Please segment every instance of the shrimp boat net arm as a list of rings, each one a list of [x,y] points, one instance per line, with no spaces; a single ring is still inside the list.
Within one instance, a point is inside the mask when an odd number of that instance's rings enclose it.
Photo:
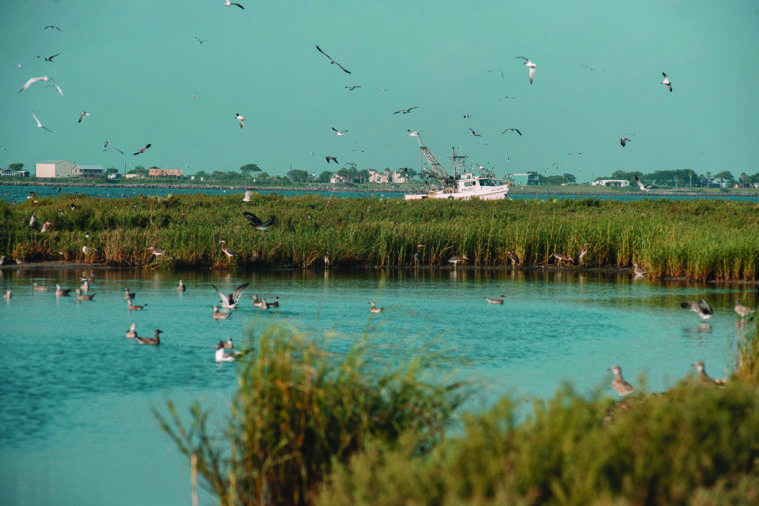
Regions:
[[[422,142],[421,135],[417,134],[416,137],[419,147],[429,166],[430,167],[431,177],[438,180],[442,183],[453,180],[434,155]]]

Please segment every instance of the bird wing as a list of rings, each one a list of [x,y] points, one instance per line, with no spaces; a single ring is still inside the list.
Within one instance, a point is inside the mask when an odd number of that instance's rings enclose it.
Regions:
[[[705,300],[703,299],[699,299],[698,304],[701,310],[704,314],[712,315],[714,313],[712,308],[709,303]]]
[[[695,312],[700,313],[702,312],[702,308],[699,302],[700,301],[686,301],[688,302],[683,302],[681,303],[681,307]]]
[[[249,283],[247,282],[237,287],[233,292],[230,297],[232,304],[236,304],[239,299],[244,291],[249,285]]]
[[[35,113],[33,111],[32,114],[34,118],[37,123],[38,127],[42,127],[42,125],[40,121],[37,117]]]
[[[273,225],[275,221],[275,216],[271,216],[267,221],[263,223],[263,226],[266,227]]]
[[[264,223],[257,216],[249,212],[245,211],[242,214],[248,219],[251,225],[258,226],[262,225]]]
[[[211,284],[214,289],[215,290],[216,290],[221,299],[222,305],[223,307],[227,307],[230,305],[230,301],[228,296],[221,292],[215,285]]]
[[[18,93],[20,93],[27,89],[30,85],[42,79],[42,77],[33,77],[26,81],[26,82],[19,91]]]

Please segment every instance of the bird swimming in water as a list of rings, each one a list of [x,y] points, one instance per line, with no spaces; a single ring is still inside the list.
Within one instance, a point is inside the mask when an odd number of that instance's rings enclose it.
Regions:
[[[77,288],[76,291],[77,295],[77,299],[79,302],[87,300],[93,300],[93,299],[96,294],[84,294],[80,288]]]
[[[160,334],[164,332],[159,329],[155,329],[155,333],[153,338],[143,338],[135,335],[135,340],[140,344],[156,345],[160,345]]]
[[[736,299],[734,308],[735,312],[743,319],[756,311],[754,309],[741,305],[739,299]]]
[[[242,352],[237,352],[229,353],[225,351],[225,343],[221,340],[216,344],[215,361],[220,362],[234,361],[241,356],[242,356]]]
[[[380,313],[384,310],[382,309],[384,308],[378,307],[375,305],[375,301],[371,301],[370,304],[370,313]]]
[[[180,280],[178,285],[176,288],[176,289],[178,292],[182,292],[186,291],[186,285],[184,285],[182,280]]]
[[[223,313],[219,311],[219,307],[215,304],[213,307],[213,318],[216,320],[221,320],[228,319],[231,314],[232,313]]]
[[[500,297],[499,298],[495,298],[485,297],[488,303],[491,304],[503,304],[503,301],[504,295],[500,295]]]
[[[141,305],[137,305],[133,304],[131,297],[130,299],[125,299],[128,304],[128,310],[131,311],[140,311],[144,309],[147,305],[148,304]]]
[[[126,331],[126,338],[133,339],[137,337],[136,328],[136,324],[131,322],[130,329]]]

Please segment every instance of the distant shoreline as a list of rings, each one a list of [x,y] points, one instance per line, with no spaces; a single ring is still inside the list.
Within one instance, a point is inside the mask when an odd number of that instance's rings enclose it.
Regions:
[[[54,182],[46,182],[0,181],[0,186],[80,187],[116,189],[123,188],[141,188],[191,190],[227,190],[243,192],[251,189],[255,191],[286,192],[327,192],[364,193],[371,194],[382,193],[403,194],[421,192],[419,188],[410,188],[406,190],[395,188],[370,188],[328,185],[307,187],[274,186],[258,187],[250,185],[146,183],[142,184],[121,184]],[[554,195],[575,196],[589,198],[596,196],[648,196],[716,198],[723,197],[759,197],[759,191],[747,189],[730,189],[726,192],[715,193],[689,190],[682,191],[664,190],[651,190],[647,192],[635,191],[595,191],[587,192],[577,191],[526,189],[521,188],[511,190],[510,195]]]

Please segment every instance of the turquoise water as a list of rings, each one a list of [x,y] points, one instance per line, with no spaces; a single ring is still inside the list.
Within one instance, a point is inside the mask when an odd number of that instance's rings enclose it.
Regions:
[[[113,198],[122,198],[145,195],[150,196],[164,196],[170,194],[180,194],[204,193],[210,195],[244,194],[241,190],[223,190],[181,189],[146,187],[117,187],[111,188],[78,186],[62,187],[59,193],[56,187],[48,186],[20,186],[2,185],[0,189],[0,199],[10,203],[18,203],[24,201],[32,191],[37,197],[54,197],[60,194],[83,194],[90,197]],[[759,202],[759,194],[749,196],[741,195],[718,194],[706,196],[692,196],[682,195],[674,197],[668,195],[642,194],[592,194],[586,195],[564,194],[519,194],[518,190],[509,194],[513,200],[528,199],[548,200],[553,199],[571,199],[590,198],[606,200],[676,199],[680,200],[707,199],[720,199],[725,200]],[[379,198],[404,199],[404,193],[396,192],[378,192],[374,193],[362,192],[318,192],[296,191],[280,191],[258,190],[262,194],[278,194],[286,196],[313,194],[327,197],[332,196],[344,198],[367,197]]]
[[[473,411],[490,406],[502,395],[549,397],[563,381],[570,381],[584,394],[600,387],[611,395],[609,365],[620,364],[627,379],[638,387],[640,375],[645,375],[648,390],[661,391],[694,371],[690,364],[703,359],[711,376],[724,377],[738,336],[732,304],[739,295],[746,305],[756,306],[755,293],[739,287],[719,287],[682,283],[665,283],[580,272],[440,271],[370,271],[354,273],[279,271],[235,275],[210,271],[186,273],[97,271],[89,292],[97,294],[91,303],[31,290],[33,280],[43,285],[78,287],[81,271],[17,269],[2,269],[0,290],[12,289],[13,298],[0,300],[0,368],[4,373],[0,388],[0,488],[8,504],[155,505],[187,504],[190,499],[189,467],[158,427],[150,410],[172,399],[184,408],[197,398],[224,414],[235,387],[235,363],[214,363],[214,343],[231,335],[240,347],[247,328],[259,332],[274,322],[293,322],[313,336],[333,335],[328,347],[338,352],[345,350],[369,328],[378,355],[416,351],[421,343],[444,351],[450,361],[443,368],[482,386],[466,408]],[[239,308],[229,320],[213,321],[210,308],[219,301],[211,283],[226,292],[246,281],[251,283]],[[680,301],[702,297],[710,301],[716,313],[710,325],[704,327],[696,314],[679,308]],[[161,347],[141,346],[123,336],[132,321],[141,335],[151,335],[156,327],[163,330]],[[267,312],[251,306],[253,293],[271,299],[278,294],[282,307]],[[128,312],[123,296],[125,287],[137,293],[135,303],[148,305],[143,312]],[[483,298],[505,294],[504,306],[487,304]],[[386,310],[377,316],[368,313],[371,299]],[[174,289],[180,277],[189,287],[182,295]]]

